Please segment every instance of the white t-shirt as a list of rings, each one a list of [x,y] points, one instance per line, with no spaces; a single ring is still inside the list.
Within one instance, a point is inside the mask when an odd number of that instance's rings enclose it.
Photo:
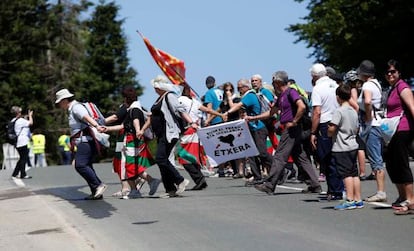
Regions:
[[[86,128],[89,125],[87,123],[83,121],[83,117],[89,114],[86,108],[80,103],[76,101],[72,101],[69,107],[69,117],[68,115],[69,126],[71,130],[71,135],[73,135]]]
[[[312,107],[319,106],[321,107],[321,114],[319,123],[325,123],[331,121],[334,112],[339,106],[339,105],[336,99],[336,94],[335,92],[338,85],[335,81],[326,76],[324,76],[317,80],[313,88],[311,96]]]
[[[371,104],[377,108],[377,109],[381,107],[382,90],[381,86],[378,81],[377,79],[371,79],[363,84],[361,93],[358,98],[357,103],[358,101],[359,108],[361,111],[365,111],[365,108],[363,98],[363,94],[365,90],[370,91],[372,96],[371,99]],[[371,125],[374,126],[379,126],[380,124],[379,122],[374,115],[374,113],[372,110],[372,114],[373,120]]]
[[[189,115],[191,118],[193,122],[199,122],[202,116],[202,112],[199,109],[201,105],[201,103],[197,100],[193,98],[193,99],[188,98],[190,97],[184,96],[180,96],[178,99],[179,103],[180,103],[185,107],[186,111]]]
[[[16,147],[16,148],[24,146],[28,144],[30,140],[30,128],[29,121],[23,118],[18,118],[16,122],[15,123],[15,131],[18,136]]]

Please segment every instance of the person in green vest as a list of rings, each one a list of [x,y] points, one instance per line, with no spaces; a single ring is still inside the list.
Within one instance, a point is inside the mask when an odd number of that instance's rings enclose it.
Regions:
[[[41,134],[41,130],[39,129],[35,129],[32,135],[32,150],[34,154],[35,158],[34,165],[36,167],[44,167],[45,161],[45,150],[46,142],[45,135]]]
[[[61,155],[61,164],[66,165],[70,165],[72,162],[72,153],[70,147],[70,137],[65,129],[64,131],[63,129],[62,133],[63,134],[59,136],[58,141],[58,145],[59,151]]]

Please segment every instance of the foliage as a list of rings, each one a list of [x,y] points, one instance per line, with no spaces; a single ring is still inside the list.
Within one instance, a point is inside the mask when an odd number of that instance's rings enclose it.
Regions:
[[[290,25],[287,29],[298,37],[296,42],[304,41],[308,48],[313,48],[313,53],[309,56],[314,58],[319,62],[332,66],[340,72],[344,72],[357,67],[362,60],[368,59],[376,63],[377,77],[382,78],[385,71],[386,63],[391,58],[397,59],[405,66],[403,72],[408,79],[414,77],[414,64],[412,59],[414,55],[408,35],[412,32],[410,24],[414,24],[414,2],[409,0],[309,0],[307,7],[309,14],[303,18],[304,23]],[[294,0],[298,2],[303,2],[303,0]]]
[[[54,103],[56,91],[63,88],[73,91],[79,100],[86,99],[101,105],[102,111],[108,114],[116,109],[122,101],[120,90],[125,84],[131,84],[137,87],[137,94],[142,95],[142,88],[135,79],[137,74],[129,65],[126,42],[122,29],[123,20],[117,20],[117,13],[119,9],[114,3],[107,4],[102,1],[95,9],[90,19],[84,20],[80,16],[94,6],[86,0],[75,1],[61,0],[48,2],[47,0],[1,0],[0,5],[0,28],[2,32],[0,39],[0,108],[0,124],[3,129],[11,118],[10,109],[12,105],[20,105],[25,112],[29,109],[34,110],[34,124],[32,130],[39,128],[46,136],[47,144],[48,162],[53,163],[58,162],[57,140],[61,130],[67,128],[67,113],[56,107]],[[0,144],[6,141],[1,137]]]

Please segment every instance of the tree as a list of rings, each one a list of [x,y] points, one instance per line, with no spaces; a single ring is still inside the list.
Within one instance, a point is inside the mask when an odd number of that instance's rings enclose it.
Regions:
[[[134,69],[129,66],[129,60],[127,56],[127,42],[122,30],[123,20],[117,20],[119,7],[113,2],[107,4],[102,0],[92,14],[92,18],[86,22],[88,30],[88,34],[86,44],[86,57],[80,72],[76,77],[76,84],[81,84],[83,88],[82,92],[82,96],[95,103],[106,113],[113,111],[122,103],[122,97],[120,93],[124,85],[132,85],[136,87],[138,96],[142,94],[142,88],[135,78],[137,73]]]
[[[295,34],[298,38],[296,42],[304,41],[308,48],[313,48],[313,52],[309,57],[315,57],[316,61],[332,66],[339,71],[344,72],[357,67],[362,60],[369,59],[376,64],[378,78],[383,77],[387,61],[392,58],[396,59],[401,62],[404,67],[403,71],[405,78],[410,79],[414,77],[414,65],[413,60],[414,52],[408,34],[412,33],[411,26],[414,22],[414,2],[409,0],[387,0],[383,1],[377,0],[310,0],[307,7],[310,12],[308,16],[304,17],[305,23],[290,25],[286,30]],[[303,2],[303,0],[294,0],[298,2]]]

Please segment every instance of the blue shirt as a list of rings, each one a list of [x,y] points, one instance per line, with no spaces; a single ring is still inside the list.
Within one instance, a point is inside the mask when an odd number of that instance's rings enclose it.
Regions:
[[[267,98],[268,101],[269,99],[269,102],[273,103],[274,97],[274,96],[271,91],[267,89],[262,87],[259,91],[261,93]]]
[[[250,91],[244,95],[241,99],[241,101],[243,105],[246,110],[247,115],[252,116],[254,116],[260,114],[261,109],[259,101],[256,95],[253,91]],[[261,129],[265,127],[265,125],[261,120],[257,120],[255,121],[250,121],[249,124],[249,128],[254,131]]]
[[[212,103],[212,109],[217,111],[223,99],[223,91],[220,89],[216,87],[213,87],[206,92],[204,102],[206,104]],[[216,116],[211,122],[212,126],[213,124],[217,124],[223,122],[222,118],[218,116]]]

